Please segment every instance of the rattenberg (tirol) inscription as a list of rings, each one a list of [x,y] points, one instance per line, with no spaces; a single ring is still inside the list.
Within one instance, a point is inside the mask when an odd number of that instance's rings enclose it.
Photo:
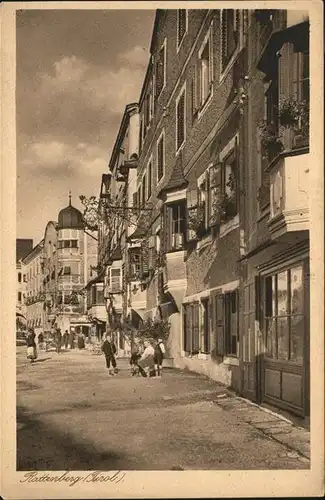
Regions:
[[[115,483],[119,483],[124,480],[126,474],[121,471],[117,471],[113,473],[107,472],[107,473],[100,471],[93,471],[85,475],[76,475],[67,471],[59,475],[55,475],[49,472],[43,473],[34,471],[24,474],[23,478],[19,481],[22,483],[59,483],[63,482],[69,484],[69,486],[74,486],[79,483],[103,483],[108,482]]]

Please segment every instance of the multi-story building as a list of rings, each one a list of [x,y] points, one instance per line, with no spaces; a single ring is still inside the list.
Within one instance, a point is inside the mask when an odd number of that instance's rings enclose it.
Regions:
[[[23,268],[22,259],[32,250],[33,246],[33,239],[16,239],[16,271],[17,281],[16,279],[17,287],[16,310],[17,322],[17,326],[25,326],[26,320],[26,307],[24,299],[25,299],[26,287],[26,275]]]
[[[43,287],[43,275],[42,271],[43,253],[43,239],[22,259],[23,273],[23,280],[25,287],[24,296],[25,294],[24,301],[26,309],[27,328],[33,328],[36,334],[43,330],[44,316],[44,311],[43,304],[44,300]]]
[[[301,415],[309,415],[309,211],[309,127],[309,31],[308,12],[298,11],[265,10],[250,12],[247,40],[247,97],[243,117],[245,136],[243,156],[242,239],[244,250],[241,262],[241,281],[242,309],[240,318],[242,378],[242,393],[259,402],[264,402],[291,410]]]
[[[124,355],[130,351],[130,339],[123,335],[121,330],[122,319],[142,317],[145,309],[145,296],[139,286],[139,280],[136,261],[139,254],[139,243],[128,240],[133,231],[137,215],[136,197],[138,156],[139,150],[139,121],[138,104],[133,103],[126,106],[125,110],[109,163],[109,171],[102,176],[100,196],[101,225],[99,229],[99,242],[98,259],[99,275],[104,283],[104,295],[108,320],[107,325],[113,333],[118,350],[118,355]]]
[[[70,329],[76,333],[83,333],[88,337],[90,334],[91,322],[87,315],[87,304],[85,295],[81,293],[90,278],[91,268],[96,266],[97,258],[97,243],[93,235],[87,234],[84,230],[84,225],[81,212],[71,205],[71,195],[69,205],[58,213],[58,223],[51,221],[46,226],[44,238],[43,265],[45,302],[44,307],[45,314],[44,321],[44,331],[50,331],[52,326],[56,324],[63,331]]]
[[[274,404],[302,415],[308,415],[309,371],[309,252],[308,186],[309,76],[309,26],[307,13],[278,10],[166,10],[157,10],[150,49],[150,58],[139,101],[139,149],[131,166],[125,145],[131,123],[126,109],[110,162],[110,171],[103,176],[101,196],[111,203],[109,214],[118,213],[116,206],[123,207],[122,216],[109,220],[107,236],[102,230],[100,238],[99,261],[105,270],[108,291],[113,286],[123,296],[108,293],[109,303],[124,321],[133,310],[143,318],[158,318],[169,321],[168,355],[176,366],[206,374],[256,401]],[[133,300],[139,291],[143,294],[137,308]]]

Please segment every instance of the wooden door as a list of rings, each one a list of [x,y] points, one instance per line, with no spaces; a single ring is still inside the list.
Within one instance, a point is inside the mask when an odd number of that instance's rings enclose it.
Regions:
[[[258,374],[257,369],[258,365],[256,353],[255,328],[256,313],[255,294],[260,292],[254,288],[256,288],[255,282],[251,282],[244,287],[244,295],[243,299],[244,303],[243,314],[243,321],[241,322],[240,335],[240,361],[242,377],[242,395],[254,401],[258,401],[257,388],[257,376]]]

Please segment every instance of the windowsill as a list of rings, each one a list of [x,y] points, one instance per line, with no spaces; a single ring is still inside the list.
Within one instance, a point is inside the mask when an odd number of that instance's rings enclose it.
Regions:
[[[184,147],[186,142],[186,138],[181,145],[176,151],[176,157],[178,156]]]
[[[225,223],[221,224],[220,229],[219,237],[221,238],[225,236],[234,230],[238,228],[239,228],[239,214],[238,214]]]
[[[226,66],[224,70],[222,70],[222,61],[221,63],[220,74],[219,83],[221,84],[227,76],[235,61],[240,51],[240,45],[238,44],[234,52]]]
[[[239,358],[234,355],[228,355],[223,358],[223,363],[226,365],[235,366],[239,366]]]
[[[213,96],[213,82],[211,82],[211,85],[212,87],[209,94],[205,100],[201,105],[197,113],[197,119],[199,122],[202,116],[203,116],[210,104],[212,100]]]

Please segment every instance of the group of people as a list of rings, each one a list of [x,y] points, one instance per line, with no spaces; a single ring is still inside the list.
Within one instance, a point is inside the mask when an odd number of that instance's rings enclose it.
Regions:
[[[34,330],[30,329],[27,334],[26,339],[27,353],[27,357],[32,363],[36,360],[38,356],[37,351],[37,344],[39,349],[47,351],[48,345],[45,339],[43,332],[38,333],[37,342],[36,344],[36,335]],[[55,327],[51,333],[52,339],[55,345],[55,349],[57,353],[60,353],[63,346],[66,349],[70,348],[71,349],[75,349],[75,332],[66,330],[63,335],[60,328]],[[77,339],[77,344],[79,349],[85,348],[85,340],[84,335],[80,334]]]
[[[138,374],[144,377],[153,377],[151,376],[161,377],[164,357],[166,352],[163,340],[159,338],[157,341],[150,339],[144,341],[144,348],[143,352],[139,343],[134,343],[130,359],[131,375],[134,376]],[[104,354],[109,375],[115,375],[118,371],[115,355],[117,350],[114,342],[109,334],[107,334],[102,345],[102,350]]]

